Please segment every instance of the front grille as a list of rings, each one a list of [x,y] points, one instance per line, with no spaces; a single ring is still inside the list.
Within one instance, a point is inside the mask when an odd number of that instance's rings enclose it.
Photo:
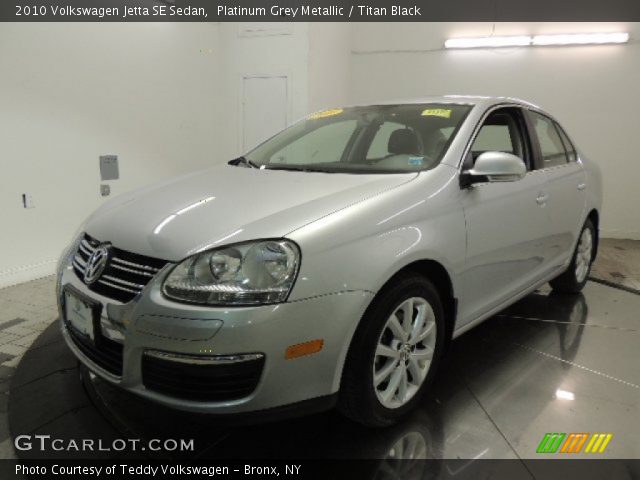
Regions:
[[[251,394],[255,390],[261,375],[264,364],[264,358],[261,354],[254,359],[229,363],[207,364],[187,363],[160,358],[152,354],[146,353],[142,360],[142,376],[144,386],[148,389],[174,397],[190,400],[201,401],[228,401],[243,398]]]
[[[129,252],[111,246],[111,254],[106,267],[98,279],[87,288],[106,297],[114,299],[123,303],[127,303],[140,293],[149,282],[167,263],[166,261]],[[83,280],[87,260],[96,248],[100,245],[99,241],[85,234],[73,259],[73,268],[78,277]]]
[[[123,346],[119,343],[101,336],[98,341],[98,345],[94,344],[88,337],[78,332],[72,326],[67,325],[68,332],[74,343],[82,353],[98,366],[111,373],[118,376],[122,376],[123,356]]]

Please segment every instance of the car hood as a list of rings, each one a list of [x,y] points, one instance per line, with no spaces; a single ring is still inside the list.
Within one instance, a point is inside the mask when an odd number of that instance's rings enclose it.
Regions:
[[[98,240],[111,243],[118,248],[171,261],[177,261],[205,249],[253,239],[281,237],[320,218],[408,182],[417,177],[418,173],[396,174],[335,174],[254,169],[224,165],[187,175],[174,180],[124,194],[106,203],[87,220],[83,230]]]

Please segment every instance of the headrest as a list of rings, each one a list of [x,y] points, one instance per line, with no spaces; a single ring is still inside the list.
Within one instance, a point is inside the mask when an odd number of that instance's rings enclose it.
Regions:
[[[399,129],[392,132],[389,138],[388,145],[388,152],[391,154],[412,154],[416,155],[420,153],[418,141],[416,134],[411,130],[407,128]]]

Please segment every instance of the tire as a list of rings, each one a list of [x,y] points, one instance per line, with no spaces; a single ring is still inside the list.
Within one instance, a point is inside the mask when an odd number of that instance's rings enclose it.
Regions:
[[[594,247],[597,239],[595,229],[591,221],[587,219],[582,229],[570,264],[566,271],[556,278],[549,282],[554,292],[574,294],[579,293],[584,287],[588,279],[593,259]]]
[[[419,402],[432,380],[444,350],[445,338],[445,321],[443,305],[437,290],[429,280],[419,274],[411,273],[398,276],[379,292],[363,316],[350,347],[343,371],[338,408],[345,416],[366,426],[379,427],[391,425],[412,410]],[[403,322],[405,314],[411,310],[411,329]],[[383,379],[375,387],[374,374]],[[398,323],[391,321],[394,316]]]

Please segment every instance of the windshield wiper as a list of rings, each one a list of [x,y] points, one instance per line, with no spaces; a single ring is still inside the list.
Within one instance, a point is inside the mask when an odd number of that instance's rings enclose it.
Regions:
[[[311,167],[295,166],[292,165],[288,166],[265,166],[266,169],[273,170],[297,171],[304,172],[310,172],[333,173],[337,173],[332,170]]]
[[[247,168],[255,168],[259,169],[260,167],[259,165],[243,156],[241,156],[228,162],[229,165],[237,166],[242,164],[243,165]]]

